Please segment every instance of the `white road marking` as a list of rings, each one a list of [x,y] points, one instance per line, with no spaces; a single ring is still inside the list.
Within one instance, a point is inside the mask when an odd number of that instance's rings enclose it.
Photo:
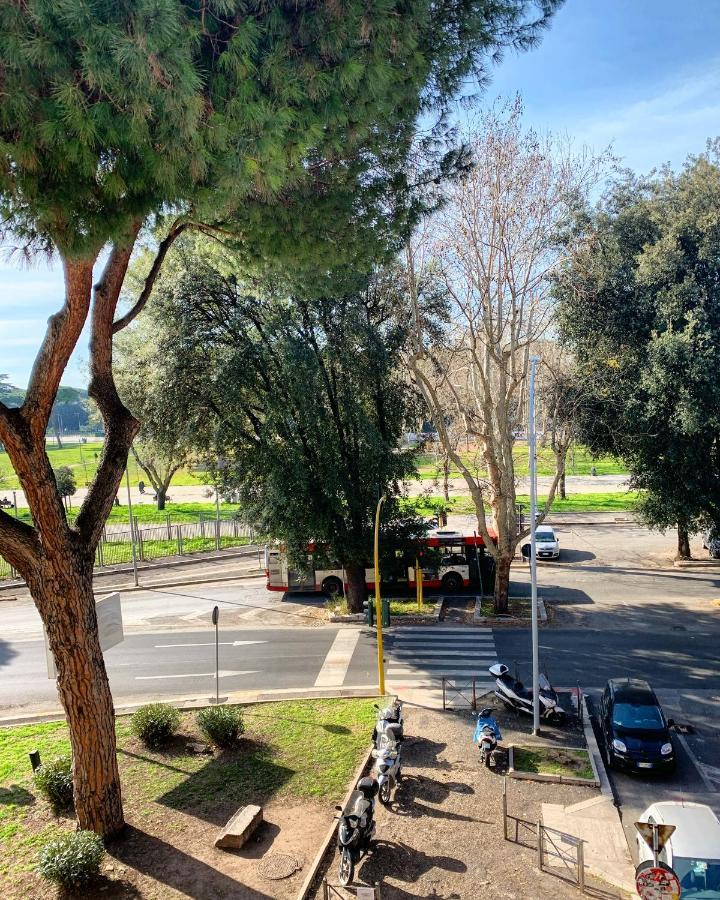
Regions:
[[[192,678],[215,677],[216,673],[214,671],[202,673],[190,673],[144,676],[136,676],[136,680],[161,680],[173,678]],[[260,670],[244,671],[222,670],[218,673],[220,677],[227,677],[253,674],[255,674]]]
[[[203,642],[199,643],[182,643],[170,644],[154,645],[155,649],[166,648],[194,647],[207,646],[215,646],[215,642]],[[231,646],[236,646],[268,643],[268,641],[258,640],[248,640],[244,641],[220,641],[218,645]]]
[[[395,658],[406,658],[410,657],[420,659],[420,660],[428,657],[465,657],[469,659],[496,659],[496,654],[493,652],[486,652],[463,649],[459,650],[426,650],[404,649],[392,648],[387,651]]]
[[[361,629],[340,629],[337,634],[329,650],[315,682],[315,687],[321,687],[342,686],[344,681],[353,655],[361,633]]]

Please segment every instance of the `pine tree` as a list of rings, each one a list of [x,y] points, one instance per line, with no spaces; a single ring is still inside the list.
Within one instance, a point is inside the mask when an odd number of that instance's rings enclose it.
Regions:
[[[65,282],[64,304],[49,322],[21,408],[0,407],[0,435],[30,505],[33,527],[0,512],[0,552],[25,578],[46,627],[58,670],[58,692],[67,716],[74,759],[75,804],[79,826],[109,836],[124,825],[115,747],[113,706],[98,638],[92,586],[93,557],[139,425],[118,397],[112,374],[112,338],[142,310],[171,243],[190,227],[239,236],[250,254],[265,260],[300,243],[300,256],[319,236],[341,248],[358,216],[367,226],[388,219],[400,228],[413,208],[402,175],[419,115],[442,117],[451,99],[467,78],[485,79],[487,62],[505,47],[530,47],[558,4],[557,0],[348,0],[14,0],[0,4],[0,215],[5,238],[26,253],[53,252],[62,260]],[[62,373],[87,321],[90,332],[90,394],[104,419],[106,440],[98,471],[73,527],[68,524],[45,449],[45,433]],[[131,310],[116,319],[118,300],[131,255],[142,229],[158,225],[163,229],[144,289]],[[108,256],[94,288],[92,271],[104,247]]]

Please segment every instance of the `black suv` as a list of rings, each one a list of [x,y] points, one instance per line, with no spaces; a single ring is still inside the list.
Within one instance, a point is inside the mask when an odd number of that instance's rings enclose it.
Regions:
[[[601,724],[610,767],[637,772],[647,771],[670,772],[674,770],[676,760],[669,729],[674,723],[666,718],[650,685],[643,680],[626,678],[609,680],[602,695],[600,711]]]

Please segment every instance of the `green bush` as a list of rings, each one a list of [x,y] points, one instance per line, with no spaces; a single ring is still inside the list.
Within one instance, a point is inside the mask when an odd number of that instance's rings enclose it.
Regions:
[[[244,729],[242,713],[238,707],[218,706],[201,709],[197,717],[198,726],[205,737],[220,747],[225,748],[233,746]]]
[[[167,743],[179,726],[180,720],[180,714],[177,709],[167,704],[155,703],[140,707],[131,717],[131,732],[139,738],[149,747],[157,747]]]
[[[46,844],[40,851],[38,867],[41,875],[49,881],[70,888],[86,885],[98,876],[104,848],[101,838],[92,831],[80,831],[66,834]]]
[[[38,789],[56,811],[70,808],[73,802],[72,762],[70,756],[60,756],[41,765],[34,774],[34,782]]]

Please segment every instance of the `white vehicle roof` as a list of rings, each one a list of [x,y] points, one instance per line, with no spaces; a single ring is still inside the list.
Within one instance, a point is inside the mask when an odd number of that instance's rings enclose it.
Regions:
[[[555,535],[554,528],[550,525],[545,524],[541,524],[536,526],[536,534],[540,532],[549,532]]]
[[[676,825],[676,830],[669,839],[673,858],[680,857],[699,859],[720,859],[720,821],[712,809],[705,805],[691,802],[668,801],[654,804],[643,813],[640,820],[647,821],[651,816],[656,823]]]

